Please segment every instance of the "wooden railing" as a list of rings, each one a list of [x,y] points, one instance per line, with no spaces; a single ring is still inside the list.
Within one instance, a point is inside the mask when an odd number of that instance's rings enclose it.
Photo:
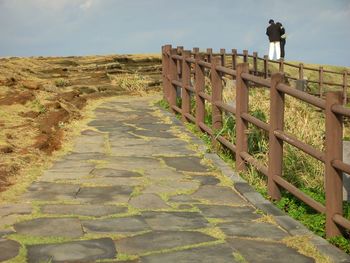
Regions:
[[[213,53],[212,49],[208,48],[205,52],[201,52],[204,60],[210,62],[210,58],[213,56],[219,56],[221,59],[221,65],[236,70],[238,61],[249,62],[249,72],[253,75],[259,76],[267,79],[271,77],[271,67],[275,66],[280,73],[289,72],[294,69],[297,73],[293,74],[285,74],[285,79],[289,81],[305,80],[309,84],[315,84],[317,90],[310,90],[309,93],[323,98],[327,88],[341,90],[343,94],[343,103],[346,104],[348,99],[348,76],[350,73],[345,68],[342,72],[326,69],[322,66],[316,67],[305,66],[303,63],[295,64],[281,60],[277,61],[268,59],[268,56],[259,57],[257,52],[249,54],[248,50],[243,50],[243,53],[238,53],[236,49],[232,49],[231,53],[227,53],[225,49],[221,48],[219,53]],[[183,47],[177,47],[177,55],[181,54]],[[199,48],[194,48],[193,53],[199,52]],[[311,73],[316,73],[316,77],[310,77]],[[331,78],[333,82],[326,80],[330,78]],[[339,80],[337,82],[333,79]]]
[[[324,99],[312,95],[289,86],[284,83],[284,76],[281,72],[273,74],[269,80],[250,73],[248,63],[239,63],[232,68],[224,67],[222,57],[212,54],[205,57],[194,48],[194,52],[181,49],[181,56],[176,48],[167,45],[162,47],[163,83],[164,98],[168,101],[171,110],[175,113],[181,114],[183,121],[195,123],[198,128],[211,136],[214,144],[219,143],[231,150],[235,155],[237,171],[245,171],[248,164],[253,166],[268,178],[268,194],[274,199],[278,200],[281,196],[281,188],[286,190],[315,210],[326,215],[326,236],[331,237],[341,235],[343,230],[350,230],[350,221],[343,217],[342,188],[342,172],[350,173],[350,165],[343,162],[342,157],[343,116],[350,117],[350,110],[342,105],[343,99],[343,93],[338,91],[327,92]],[[326,201],[325,205],[315,200],[290,183],[282,177],[283,147],[284,141],[324,163],[325,167],[325,195]],[[301,141],[294,136],[284,132],[284,100],[285,94],[310,104],[324,111],[325,115],[325,151],[321,151]],[[252,85],[262,86],[270,90],[270,122],[266,123],[248,113],[248,92]],[[248,152],[248,137],[247,130],[250,123],[267,132],[269,139],[269,150],[267,167]],[[224,137],[217,133],[223,126],[223,112],[228,112],[234,115],[236,120],[236,143],[232,143]],[[225,104],[222,98],[223,87],[222,82],[224,76],[229,76],[236,79],[236,106]],[[205,122],[205,102],[210,102],[212,109],[212,124],[210,128]],[[205,81],[206,71],[210,72],[211,95],[205,93]],[[181,88],[181,106],[177,106],[177,88]],[[191,114],[191,101],[194,97],[195,103],[195,115]]]

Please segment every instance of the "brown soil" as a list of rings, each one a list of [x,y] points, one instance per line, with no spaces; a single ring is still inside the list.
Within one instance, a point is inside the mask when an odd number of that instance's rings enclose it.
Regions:
[[[0,99],[0,105],[7,105],[20,104],[24,105],[25,104],[29,101],[31,101],[35,99],[35,95],[30,91],[23,91],[18,94],[14,94],[12,93],[8,94],[4,97]]]
[[[116,80],[125,73],[142,75],[142,79],[147,80],[146,90],[159,90],[160,82],[161,61],[158,56],[115,56],[68,57],[8,58],[0,59],[0,185],[0,192],[5,190],[16,182],[14,178],[19,181],[24,169],[38,162],[42,162],[55,151],[60,149],[65,136],[65,126],[73,120],[81,118],[81,113],[89,100],[129,93]]]

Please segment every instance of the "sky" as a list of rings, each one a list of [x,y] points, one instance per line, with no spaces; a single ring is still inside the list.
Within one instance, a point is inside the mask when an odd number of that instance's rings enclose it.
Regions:
[[[58,56],[112,54],[159,53],[162,45],[184,46],[186,50],[198,47],[203,50],[209,47],[218,52],[221,47],[229,50],[236,48],[239,52],[246,48],[251,53],[256,50],[261,57],[268,53],[268,40],[265,34],[269,18],[279,21],[284,25],[287,34],[286,51],[286,60],[332,65],[350,66],[350,0],[191,0],[25,0],[0,0],[0,56]]]

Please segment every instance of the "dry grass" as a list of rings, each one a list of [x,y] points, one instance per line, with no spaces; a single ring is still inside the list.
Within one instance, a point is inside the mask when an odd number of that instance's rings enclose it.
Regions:
[[[120,87],[124,90],[126,90],[130,92],[135,93],[139,95],[145,95],[147,91],[149,81],[150,80],[145,77],[138,74],[121,74],[114,76],[110,76],[111,79],[113,84]]]

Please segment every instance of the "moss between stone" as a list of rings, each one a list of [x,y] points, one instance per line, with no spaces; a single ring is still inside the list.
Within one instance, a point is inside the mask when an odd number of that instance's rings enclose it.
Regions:
[[[248,261],[238,252],[234,252],[233,255],[234,259],[239,263],[248,263]]]
[[[129,238],[137,236],[146,234],[152,232],[151,230],[147,230],[143,231],[126,233],[88,233],[86,234],[78,240],[90,240],[104,238],[110,238],[113,240],[118,240],[126,238]]]
[[[135,255],[131,255],[122,253],[118,253],[117,258],[117,260],[118,262],[137,260],[139,257]],[[100,261],[103,262],[109,262],[107,261]]]
[[[95,169],[98,168],[102,168],[109,163],[108,161],[104,160],[99,160],[92,159],[88,160],[85,162],[95,164]]]
[[[214,241],[199,243],[185,246],[181,246],[170,249],[164,249],[155,251],[151,251],[139,254],[140,257],[152,255],[166,253],[174,252],[179,251],[195,248],[210,246],[215,245],[222,244],[226,241],[220,240],[216,240],[218,241]]]
[[[222,223],[230,222],[230,220],[226,219],[227,220],[220,218],[209,218],[205,217],[206,220],[210,223],[214,225]]]
[[[314,258],[316,263],[332,263],[331,259],[321,254],[316,248],[310,241],[310,236],[294,236],[290,237],[287,237],[283,239],[282,240],[283,243],[289,247],[296,249],[300,253],[306,256],[308,256]]]
[[[139,196],[143,193],[142,192],[145,188],[147,186],[151,183],[150,179],[149,179],[146,177],[142,177],[140,180],[140,185],[135,186],[132,193],[130,194],[130,198]]]
[[[263,216],[257,219],[251,221],[261,223],[267,223],[272,224],[278,226],[279,226],[276,221],[274,217],[271,215],[263,215]]]
[[[206,228],[198,229],[196,231],[210,236],[219,240],[224,241],[227,237],[223,231],[220,228],[216,227],[210,227]]]

